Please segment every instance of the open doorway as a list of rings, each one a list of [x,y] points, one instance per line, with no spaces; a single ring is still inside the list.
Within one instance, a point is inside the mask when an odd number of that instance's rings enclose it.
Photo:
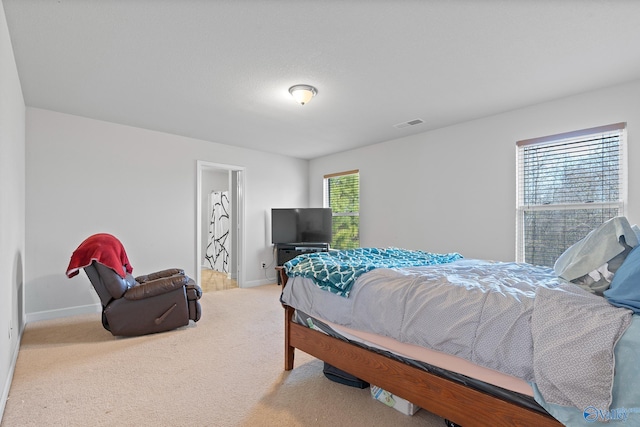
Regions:
[[[244,168],[238,166],[214,163],[203,161],[197,161],[196,217],[196,274],[198,283],[203,285],[203,271],[207,272],[207,277],[215,277],[217,282],[224,284],[229,283],[242,287],[243,282],[244,244],[243,232],[244,228]]]

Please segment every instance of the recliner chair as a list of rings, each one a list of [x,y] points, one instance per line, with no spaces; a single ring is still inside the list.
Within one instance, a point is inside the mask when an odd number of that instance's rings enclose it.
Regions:
[[[115,237],[106,233],[99,233],[91,236],[81,243],[72,255],[66,274],[70,278],[78,274],[78,269],[83,268],[96,291],[102,304],[102,325],[115,336],[134,336],[166,331],[187,325],[192,319],[195,323],[200,319],[201,311],[199,300],[202,294],[201,288],[180,269],[169,269],[134,278],[131,274],[133,270],[122,243]]]
[[[180,269],[169,269],[143,276],[134,277],[128,272],[124,279],[112,269],[94,260],[90,265],[84,268],[103,305],[102,318],[103,326],[115,336],[134,336],[166,331],[188,325],[190,320],[196,322],[200,319],[201,311],[199,300],[202,294],[201,288]]]

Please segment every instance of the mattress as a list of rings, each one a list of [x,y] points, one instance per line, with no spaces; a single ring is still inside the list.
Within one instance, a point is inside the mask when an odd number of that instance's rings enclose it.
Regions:
[[[349,341],[357,343],[367,347],[394,354],[403,360],[409,360],[423,363],[487,383],[508,390],[533,397],[533,391],[529,383],[523,380],[473,363],[458,357],[411,344],[403,343],[391,338],[353,329],[324,320],[310,317],[302,312],[298,312],[298,321],[303,321],[307,326],[311,324],[329,335],[340,337]],[[328,330],[324,325],[328,326]]]
[[[518,378],[474,364],[461,358],[410,344],[403,343],[391,338],[356,330],[310,316],[297,309],[294,321],[300,324],[326,334],[349,342],[404,362],[417,367],[431,373],[498,397],[544,413],[547,412],[535,401],[532,387],[526,382]]]

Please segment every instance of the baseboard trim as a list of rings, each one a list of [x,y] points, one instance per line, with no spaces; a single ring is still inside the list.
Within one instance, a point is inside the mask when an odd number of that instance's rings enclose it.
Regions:
[[[89,305],[77,306],[73,307],[29,313],[26,314],[26,323],[59,318],[85,314],[100,313],[102,309],[101,304],[91,304]]]
[[[4,385],[3,392],[0,402],[0,423],[3,417],[10,390],[20,348],[21,344],[22,335],[25,327],[22,327],[18,337],[17,342],[12,354],[11,363],[9,367],[9,371]]]

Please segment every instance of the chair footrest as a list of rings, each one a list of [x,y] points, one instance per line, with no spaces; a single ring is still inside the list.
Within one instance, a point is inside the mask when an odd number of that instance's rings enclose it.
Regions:
[[[185,286],[186,293],[188,301],[189,300],[196,300],[200,299],[202,295],[202,291],[201,287],[196,284],[192,279],[189,279],[189,280]]]

